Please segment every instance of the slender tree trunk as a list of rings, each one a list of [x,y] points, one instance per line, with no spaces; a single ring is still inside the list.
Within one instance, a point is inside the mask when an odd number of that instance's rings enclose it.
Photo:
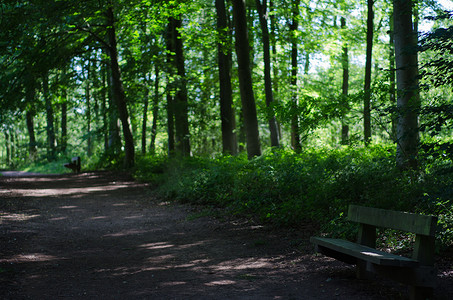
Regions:
[[[274,8],[273,1],[269,1],[270,27],[270,38],[272,53],[272,61],[273,67],[272,65],[273,77],[273,89],[275,93],[273,93],[278,95],[279,82],[278,77],[279,71],[277,66],[278,62],[277,55],[277,50],[276,27],[276,22],[275,17],[273,13],[274,12]],[[282,136],[282,131],[280,122],[277,119],[277,124],[279,141],[281,140]],[[276,101],[275,98],[274,101]]]
[[[86,109],[87,133],[87,156],[91,158],[92,152],[92,146],[91,127],[92,118],[91,113],[91,101],[90,80],[90,66],[88,66],[85,90]]]
[[[48,161],[53,161],[56,157],[56,142],[55,138],[54,117],[54,113],[51,101],[51,98],[49,90],[48,79],[49,81],[48,75],[48,71],[42,76],[43,82],[43,94],[45,102],[46,112],[46,118],[47,124],[46,128],[47,136],[47,157]]]
[[[348,104],[349,78],[349,65],[348,46],[346,40],[343,45],[342,58],[343,77],[342,88],[342,93],[344,100],[344,104],[347,108]],[[345,121],[345,117],[346,113],[342,116],[341,123],[342,123],[341,128],[341,145],[349,145],[349,127]],[[346,21],[344,17],[340,19],[342,31],[346,29]]]
[[[233,106],[231,82],[230,70],[231,58],[231,52],[227,47],[223,46],[222,42],[227,42],[230,38],[230,32],[227,20],[227,17],[224,0],[215,0],[217,16],[217,30],[221,40],[218,44],[218,59],[220,98],[220,107],[221,121],[222,137],[223,153],[225,154],[236,155],[238,150],[237,147],[237,139],[235,131],[236,125],[235,112]]]
[[[291,51],[291,82],[290,82],[292,89],[292,108],[291,131],[291,143],[292,147],[296,153],[301,153],[301,145],[299,129],[298,102],[297,82],[298,66],[298,60],[297,62],[298,54],[298,41],[296,33],[298,29],[298,22],[299,12],[300,0],[292,0],[292,19],[290,27],[290,30],[292,34]]]
[[[35,98],[36,94],[35,86],[36,82],[32,79],[26,86],[26,101],[29,107],[26,113],[26,121],[29,140],[28,148],[30,161],[34,161],[36,159],[37,151],[37,147],[34,128],[34,119],[35,113],[34,104],[36,100]]]
[[[155,146],[157,131],[158,112],[159,110],[159,97],[160,99],[159,92],[159,67],[156,63],[155,68],[155,76],[154,87],[153,108],[153,118],[151,131],[151,135],[150,152],[154,154],[155,152]]]
[[[250,66],[250,51],[246,18],[246,9],[244,0],[233,0],[233,16],[235,25],[236,49],[239,72],[238,70],[239,78],[241,99],[244,122],[246,134],[248,159],[251,159],[256,156],[261,156],[261,149],[259,137],[258,124],[255,101],[252,83],[252,76]]]
[[[371,111],[370,107],[371,89],[371,76],[372,68],[371,70],[372,60],[373,32],[374,30],[374,12],[373,10],[374,0],[367,0],[368,13],[367,18],[367,34],[366,39],[367,43],[366,50],[365,80],[364,87],[364,139],[365,145],[369,144],[371,140]]]
[[[146,149],[147,143],[146,145],[147,126],[148,116],[149,96],[149,90],[146,86],[145,90],[143,107],[142,122],[141,142],[141,152],[144,156],[146,153]]]
[[[169,21],[167,28],[166,40],[167,54],[167,85],[166,89],[167,107],[167,124],[168,146],[168,153],[169,157],[174,156],[176,152],[175,145],[175,134],[174,123],[175,121],[174,106],[175,84],[171,78],[174,77],[175,71],[175,59],[173,55],[175,48],[173,34],[174,36],[173,24]]]
[[[5,128],[4,131],[5,140],[6,156],[6,163],[9,168],[12,164],[11,144],[11,137],[9,133],[7,128]]]
[[[270,39],[269,35],[268,24],[267,0],[263,0],[263,4],[260,0],[256,0],[256,3],[259,17],[262,34],[263,51],[264,69],[265,88],[266,100],[266,104],[268,111],[268,119],[270,134],[271,146],[275,147],[279,147],[279,141],[278,128],[273,106],[274,102],[272,86],[271,71],[270,43]]]
[[[60,148],[62,153],[66,153],[68,140],[67,127],[67,93],[64,89],[62,98],[63,98],[61,105],[61,122],[60,127],[61,125],[61,137]]]
[[[102,62],[101,64],[102,68],[101,72],[102,76],[101,101],[101,106],[103,123],[102,126],[104,141],[104,151],[107,152],[109,148],[109,124],[108,120],[107,95],[107,88],[108,90],[107,81],[107,66],[106,62]]]
[[[417,47],[417,33],[414,31],[412,21],[412,1],[398,0],[393,0],[394,14],[394,34],[397,88],[397,112],[398,116],[397,129],[397,145],[396,162],[399,168],[404,169],[412,169],[418,166],[417,158],[419,142],[418,113],[420,106],[420,101],[418,89],[418,70]]]
[[[108,53],[109,51],[110,65],[112,74],[114,95],[117,104],[119,115],[122,125],[123,134],[125,146],[124,168],[129,168],[134,166],[135,156],[134,142],[129,123],[129,117],[125,94],[120,70],[118,63],[117,41],[116,40],[115,25],[113,8],[113,4],[111,4],[107,11],[108,38],[109,42]]]
[[[33,162],[36,158],[37,151],[35,135],[34,128],[34,113],[30,110],[29,109],[26,113],[26,121],[29,138],[29,148],[28,146],[29,154],[29,160]]]
[[[395,66],[395,59],[394,36],[394,29],[393,10],[390,14],[390,19],[389,24],[390,22],[389,39],[389,96],[389,100],[391,105],[396,105],[396,89]],[[392,112],[391,117],[391,131],[390,136],[392,140],[396,143],[396,133],[397,121],[396,114]]]

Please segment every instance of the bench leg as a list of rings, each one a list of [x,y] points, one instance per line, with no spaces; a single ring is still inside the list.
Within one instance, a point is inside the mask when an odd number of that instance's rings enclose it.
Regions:
[[[358,279],[365,280],[371,280],[375,278],[375,275],[371,272],[367,270],[367,262],[359,259],[357,260],[356,269],[356,276]]]
[[[409,289],[409,295],[411,300],[420,300],[433,299],[433,288],[428,287],[410,286]]]

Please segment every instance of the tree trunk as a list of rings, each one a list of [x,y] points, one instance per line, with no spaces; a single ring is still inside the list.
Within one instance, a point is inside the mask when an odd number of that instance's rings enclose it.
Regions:
[[[85,91],[86,109],[87,132],[87,156],[91,158],[92,152],[92,147],[91,128],[91,123],[92,119],[91,112],[91,101],[90,84],[89,79],[90,81],[90,66],[88,66],[86,81]]]
[[[129,117],[125,94],[118,62],[117,41],[116,42],[115,24],[113,7],[111,4],[107,11],[107,20],[109,45],[108,50],[109,54],[113,88],[115,98],[122,126],[125,148],[124,168],[129,168],[134,166],[135,156],[134,142],[129,123]]]
[[[5,140],[6,152],[6,163],[9,168],[12,164],[12,159],[11,142],[11,137],[8,131],[9,131],[8,128],[5,128],[4,131]]]
[[[159,68],[157,64],[156,63],[155,70],[155,77],[154,88],[153,109],[153,118],[151,132],[151,136],[150,151],[153,155],[155,152],[155,144],[157,132],[157,125],[159,106],[159,72]]]
[[[372,60],[373,32],[374,28],[374,14],[373,10],[374,0],[367,0],[368,13],[367,18],[367,27],[366,44],[367,42],[366,51],[365,79],[364,88],[364,139],[365,145],[369,144],[371,140],[371,111],[370,107],[371,89],[371,76],[372,68],[371,70]]]
[[[107,104],[107,91],[108,87],[107,78],[107,67],[106,62],[102,62],[101,64],[102,68],[102,78],[101,99],[101,106],[103,122],[102,126],[104,139],[104,151],[107,152],[109,148],[109,128]]]
[[[290,82],[292,89],[292,98],[291,102],[292,106],[291,131],[291,143],[293,150],[297,153],[301,153],[301,145],[299,129],[298,102],[297,82],[298,66],[298,47],[297,49],[298,41],[296,33],[298,29],[298,22],[299,12],[300,0],[292,0],[292,19],[290,27],[292,43],[291,41],[291,78]]]
[[[218,50],[219,86],[220,90],[220,104],[221,124],[223,153],[225,154],[236,155],[238,150],[237,147],[237,139],[235,131],[236,125],[235,112],[233,106],[231,82],[230,69],[232,59],[231,58],[231,52],[227,47],[223,46],[222,42],[226,43],[229,39],[230,32],[227,21],[227,17],[224,0],[216,0],[215,2],[217,15],[217,30],[220,37],[220,41],[217,46]]]
[[[390,19],[389,23],[390,27],[389,34],[389,74],[389,97],[390,105],[396,105],[396,90],[395,67],[395,59],[394,36],[394,31],[393,10],[390,14]],[[396,133],[397,121],[396,114],[392,112],[391,117],[391,130],[390,137],[396,144]]]
[[[143,108],[142,121],[141,144],[141,152],[144,156],[146,153],[146,149],[147,143],[146,145],[147,126],[148,116],[149,96],[149,90],[147,86],[145,89]]]
[[[278,77],[279,72],[277,64],[278,64],[277,53],[277,49],[276,28],[276,24],[275,15],[273,14],[274,10],[273,0],[269,2],[270,26],[270,40],[272,51],[272,61],[273,67],[272,65],[273,77],[273,88],[274,92],[278,95],[278,87],[279,82]],[[280,141],[282,137],[282,131],[280,122],[277,119],[277,123],[278,135]],[[275,98],[274,101],[276,101]]]
[[[67,96],[66,89],[65,91],[64,89],[62,98],[63,98],[61,105],[61,122],[60,127],[61,125],[61,137],[60,148],[62,153],[66,153],[67,147],[68,138],[67,131]]]
[[[190,156],[191,152],[190,147],[190,138],[188,118],[188,102],[184,61],[183,46],[181,37],[179,30],[182,26],[182,22],[179,16],[178,18],[170,18],[170,25],[173,31],[172,35],[174,44],[176,69],[179,81],[177,85],[177,89],[174,101],[175,130],[176,144],[176,149],[181,156]]]
[[[51,101],[51,96],[50,96],[48,80],[49,80],[48,75],[48,71],[42,76],[43,82],[43,94],[45,102],[46,112],[46,119],[47,123],[46,127],[47,137],[47,157],[48,161],[53,161],[56,157],[56,147],[54,121],[54,113]]]
[[[347,108],[348,104],[349,78],[349,65],[348,48],[347,43],[345,40],[344,42],[342,54],[342,65],[343,73],[342,92],[344,104]],[[341,135],[341,145],[349,145],[349,126],[345,122],[345,117],[346,113],[342,115],[341,124],[342,122]],[[344,17],[340,19],[342,31],[346,29],[346,21]]]
[[[268,25],[267,0],[263,0],[263,2],[261,5],[261,0],[256,0],[256,3],[259,17],[262,34],[263,51],[264,69],[265,88],[266,100],[266,106],[268,110],[268,119],[270,134],[271,146],[275,147],[279,147],[279,141],[278,128],[273,106],[274,100],[273,95],[271,73],[270,41],[269,34]]]
[[[173,54],[175,51],[174,39],[173,37],[174,31],[172,27],[172,23],[170,21],[167,26],[166,42],[167,54],[167,85],[166,89],[167,107],[167,124],[168,146],[168,153],[169,157],[175,156],[175,148],[174,111],[174,104],[175,84],[173,81],[172,77],[174,77],[175,69],[175,61]]]
[[[108,152],[112,154],[118,154],[121,150],[121,142],[119,126],[118,113],[118,108],[117,103],[114,96],[113,85],[114,87],[113,80],[111,73],[111,69],[110,67],[106,69],[107,80],[108,100],[109,107],[108,108],[109,117],[108,118]]]
[[[417,157],[419,142],[418,117],[418,113],[420,106],[420,100],[418,90],[418,70],[417,47],[417,33],[413,30],[412,17],[412,1],[400,0],[393,0],[394,14],[394,37],[395,51],[396,71],[397,93],[397,145],[396,162],[398,167],[402,169],[414,169],[418,166]]]
[[[28,149],[29,153],[29,157],[30,161],[34,161],[36,159],[37,151],[37,147],[35,134],[34,127],[34,119],[35,113],[34,104],[36,101],[35,97],[36,93],[35,86],[36,82],[33,80],[28,82],[26,86],[26,101],[29,106],[28,110],[26,112],[26,122],[29,139]]]
[[[246,133],[247,149],[248,158],[251,159],[256,156],[261,156],[261,149],[259,137],[258,124],[255,101],[252,83],[252,76],[250,66],[250,49],[249,44],[245,3],[244,0],[233,0],[233,15],[235,26],[235,36],[236,50],[239,70],[238,70],[242,108],[245,128]]]

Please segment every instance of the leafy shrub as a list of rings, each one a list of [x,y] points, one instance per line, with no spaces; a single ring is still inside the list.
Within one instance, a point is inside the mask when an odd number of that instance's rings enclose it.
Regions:
[[[367,148],[311,149],[299,154],[284,149],[272,150],[259,157],[249,161],[244,155],[236,157],[224,156],[213,158],[189,158],[168,160],[160,158],[145,158],[138,164],[137,173],[139,177],[159,183],[158,192],[165,197],[186,202],[224,208],[229,212],[247,215],[280,226],[298,226],[308,221],[318,223],[324,232],[344,238],[352,238],[356,231],[356,226],[347,222],[345,217],[349,203],[375,207],[440,215],[440,224],[444,229],[439,235],[439,240],[443,246],[453,242],[453,211],[450,204],[452,197],[453,168],[451,162],[424,164],[422,171],[400,172],[395,166],[395,156],[390,147],[372,146]],[[398,241],[389,237],[388,241]]]

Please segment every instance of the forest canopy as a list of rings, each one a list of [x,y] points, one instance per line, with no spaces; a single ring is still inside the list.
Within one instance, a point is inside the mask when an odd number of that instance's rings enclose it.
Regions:
[[[291,149],[297,153],[311,147],[365,147],[371,144],[394,144],[396,164],[402,168],[417,168],[420,152],[451,156],[452,80],[452,14],[442,1],[313,1],[297,0],[275,1],[260,0],[170,1],[149,0],[119,1],[7,1],[0,3],[0,121],[2,132],[1,164],[4,168],[44,160],[53,161],[78,155],[93,165],[106,166],[120,162],[127,168],[134,166],[137,155],[200,156],[214,157],[220,154],[236,155],[246,150],[250,160],[270,147]]]

